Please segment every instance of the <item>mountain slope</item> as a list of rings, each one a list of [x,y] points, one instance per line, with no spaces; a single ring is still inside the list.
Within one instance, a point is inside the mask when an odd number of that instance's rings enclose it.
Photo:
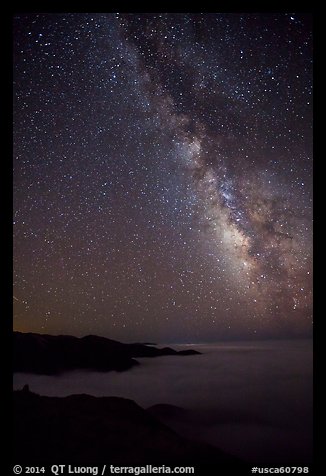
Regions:
[[[40,396],[25,390],[14,392],[14,461],[39,464],[57,461],[61,463],[103,463],[128,465],[145,464],[178,464],[213,465],[218,468],[226,466],[229,470],[242,467],[242,462],[212,446],[191,441],[180,436],[131,400],[115,397],[94,397],[87,395],[72,395],[64,398]]]
[[[138,364],[134,357],[153,357],[167,355],[190,355],[199,354],[199,352],[192,350],[178,352],[168,347],[161,349],[143,344],[126,344],[102,337],[90,335],[80,338],[63,335],[58,336],[29,333],[14,332],[14,343],[13,372],[20,372],[52,375],[75,369],[87,369],[101,371],[108,371],[112,370],[121,371],[129,369]]]

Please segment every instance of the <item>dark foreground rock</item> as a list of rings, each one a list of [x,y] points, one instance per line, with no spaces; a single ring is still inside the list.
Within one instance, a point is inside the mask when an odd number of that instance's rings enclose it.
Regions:
[[[213,468],[213,471],[227,468],[228,472],[222,474],[243,474],[243,463],[212,446],[191,441],[179,435],[131,400],[114,397],[95,397],[87,395],[72,395],[64,398],[39,396],[26,389],[14,392],[14,460],[21,463],[50,464],[57,462],[61,464],[95,464],[142,465],[149,464],[182,465],[196,465],[198,475],[200,468]]]
[[[59,336],[14,332],[14,345],[13,368],[14,372],[21,372],[51,375],[59,374],[63,372],[78,369],[85,369],[101,371],[108,371],[112,370],[121,371],[128,370],[139,363],[134,358],[141,357],[152,357],[170,355],[194,355],[200,352],[189,350],[179,352],[167,347],[161,349],[143,344],[126,344],[102,337],[92,335],[80,338],[63,335]]]

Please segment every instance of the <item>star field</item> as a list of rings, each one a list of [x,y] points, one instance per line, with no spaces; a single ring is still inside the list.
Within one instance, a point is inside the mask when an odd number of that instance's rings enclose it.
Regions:
[[[310,15],[290,13],[209,13],[172,13],[132,14],[96,13],[26,14],[14,16],[14,326],[15,330],[77,335],[96,334],[123,340],[200,341],[228,338],[275,337],[310,335],[312,326],[312,28]]]

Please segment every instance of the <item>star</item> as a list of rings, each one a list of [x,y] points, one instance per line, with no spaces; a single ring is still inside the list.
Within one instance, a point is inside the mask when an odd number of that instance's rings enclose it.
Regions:
[[[78,335],[97,334],[124,341],[181,339],[200,340],[222,338],[311,335],[312,327],[312,33],[310,14],[262,13],[116,13],[18,13],[14,21],[14,329]]]

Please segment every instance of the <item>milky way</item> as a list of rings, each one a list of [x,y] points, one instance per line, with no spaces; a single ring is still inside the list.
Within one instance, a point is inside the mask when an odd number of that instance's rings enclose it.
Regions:
[[[14,20],[14,326],[16,330],[82,335],[92,333],[125,340],[199,341],[235,338],[298,336],[311,334],[312,318],[312,36],[310,15],[292,13],[264,14],[156,14],[71,13],[65,14],[20,14]]]

